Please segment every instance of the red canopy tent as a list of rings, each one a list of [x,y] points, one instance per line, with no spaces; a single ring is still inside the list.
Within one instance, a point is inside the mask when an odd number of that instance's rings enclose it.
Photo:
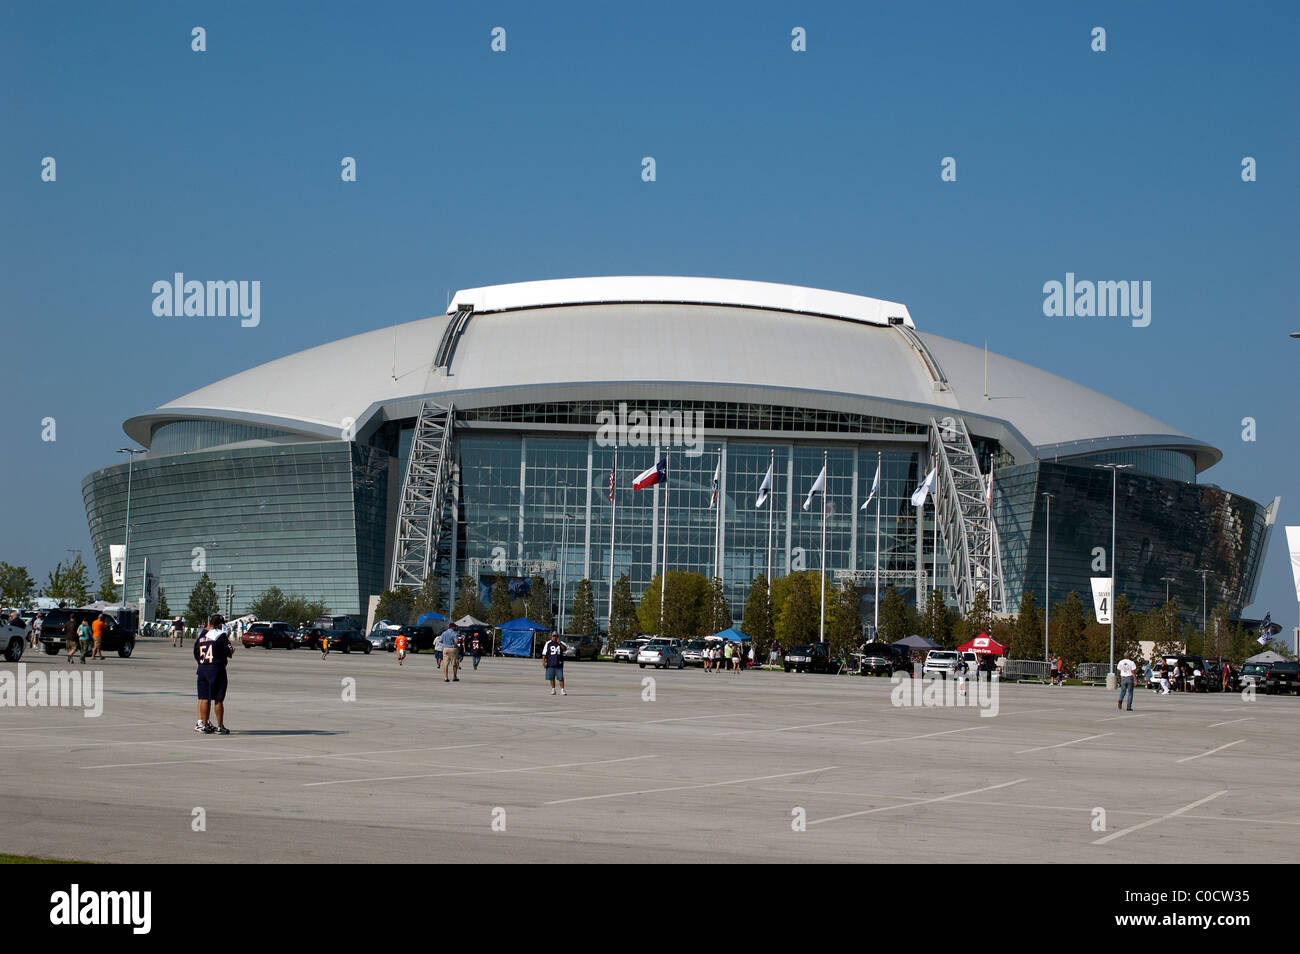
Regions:
[[[958,651],[972,651],[978,653],[984,653],[1001,656],[1005,654],[1008,647],[1001,644],[985,633],[981,634],[965,644],[958,647]]]

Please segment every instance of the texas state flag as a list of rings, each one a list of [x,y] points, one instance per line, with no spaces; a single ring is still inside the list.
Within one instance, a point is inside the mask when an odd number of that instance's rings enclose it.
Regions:
[[[633,490],[647,489],[661,483],[667,484],[667,465],[666,458],[661,458],[655,466],[643,472],[633,481]]]

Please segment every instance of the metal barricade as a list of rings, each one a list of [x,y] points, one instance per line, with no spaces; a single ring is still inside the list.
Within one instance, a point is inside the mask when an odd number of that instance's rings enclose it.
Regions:
[[[1109,663],[1093,663],[1087,662],[1078,664],[1075,676],[1080,682],[1104,683],[1110,670]]]
[[[1048,682],[1050,678],[1050,665],[1047,661],[1035,660],[1021,660],[1010,659],[1004,660],[1001,670],[1001,680],[1022,682],[1029,681]]]

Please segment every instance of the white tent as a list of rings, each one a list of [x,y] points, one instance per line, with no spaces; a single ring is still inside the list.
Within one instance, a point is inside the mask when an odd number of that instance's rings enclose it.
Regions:
[[[1271,650],[1266,651],[1246,659],[1245,662],[1250,663],[1272,663],[1285,661],[1285,657]]]
[[[475,618],[471,615],[467,615],[455,621],[454,625],[463,628],[486,628],[490,625]]]

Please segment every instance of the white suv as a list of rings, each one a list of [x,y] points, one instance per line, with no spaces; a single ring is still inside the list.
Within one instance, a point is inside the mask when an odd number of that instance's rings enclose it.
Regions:
[[[956,651],[946,650],[930,650],[927,655],[923,668],[923,674],[937,674],[944,678],[955,677],[959,659],[959,655]]]

